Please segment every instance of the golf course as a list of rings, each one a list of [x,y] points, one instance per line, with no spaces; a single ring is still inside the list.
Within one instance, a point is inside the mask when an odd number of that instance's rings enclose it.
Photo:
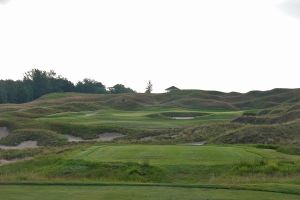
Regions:
[[[300,199],[300,155],[299,90],[276,89],[271,91],[243,93],[224,93],[212,91],[185,90],[161,94],[104,94],[60,93],[48,94],[28,103],[18,104],[0,104],[0,110],[0,161],[0,196],[6,199],[102,199],[137,199],[287,199]]]
[[[80,0],[0,0],[0,200],[300,200],[300,0]]]

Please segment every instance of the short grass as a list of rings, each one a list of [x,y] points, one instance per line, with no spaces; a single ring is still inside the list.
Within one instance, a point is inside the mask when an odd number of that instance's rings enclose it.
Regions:
[[[149,110],[141,110],[129,111],[108,109],[86,112],[68,112],[51,115],[35,119],[36,121],[43,122],[56,123],[54,122],[67,123],[85,124],[92,125],[102,125],[119,126],[129,128],[148,128],[152,129],[163,128],[172,128],[195,125],[197,124],[206,123],[211,120],[215,121],[219,121],[230,120],[236,117],[241,115],[242,112],[235,111],[225,112],[207,112],[202,116],[196,116],[195,119],[187,120],[175,120],[169,117],[160,117],[159,113],[160,114],[165,112],[168,113],[173,113],[175,117],[177,112],[179,117],[184,113],[191,113],[191,116],[193,116],[192,112],[198,113],[201,110],[197,110],[177,109],[173,108],[165,109],[159,108],[155,109],[153,108]],[[154,115],[159,114],[156,116]]]
[[[248,152],[246,148],[242,148],[227,146],[202,146],[180,145],[112,145],[108,146],[94,146],[84,151],[77,154],[72,158],[90,161],[107,162],[133,162],[142,163],[146,162],[150,164],[159,165],[222,165],[236,163],[244,161],[249,161],[249,162],[264,158],[256,153]]]
[[[167,187],[141,186],[0,186],[0,193],[1,199],[10,200],[34,200],[39,199],[48,200],[61,199],[84,200],[88,199],[91,200],[107,199],[112,200],[120,200],[118,199],[127,200],[169,200],[173,199],[192,200],[208,200],[206,199],[215,200],[241,200],[239,199],[248,200],[258,199],[265,200],[298,200],[300,196],[295,194],[288,194],[276,192],[253,191],[245,190],[217,189],[182,188]]]
[[[72,181],[124,182],[151,183],[183,183],[187,184],[202,183],[229,183],[236,184],[240,183],[277,182],[285,181],[292,182],[300,178],[300,156],[296,155],[290,155],[271,149],[256,148],[251,146],[239,146],[235,145],[223,146],[218,145],[204,146],[174,145],[110,145],[106,145],[84,146],[78,145],[66,152],[57,150],[55,154],[44,155],[38,156],[33,160],[17,163],[0,167],[0,181],[63,181],[67,180]]]
[[[23,199],[27,200],[40,199],[126,199],[236,199],[300,199],[300,156],[281,153],[272,147],[260,145],[259,147],[242,145],[209,145],[201,146],[179,145],[150,145],[108,144],[98,145],[78,144],[71,148],[55,147],[45,149],[41,152],[28,152],[28,156],[34,156],[34,159],[8,165],[0,166],[0,197],[6,199]],[[24,153],[18,152],[8,152],[4,151],[2,158],[23,158]]]

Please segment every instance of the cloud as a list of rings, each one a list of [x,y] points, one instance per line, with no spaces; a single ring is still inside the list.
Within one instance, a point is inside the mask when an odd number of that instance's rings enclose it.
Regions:
[[[300,18],[300,0],[287,0],[283,2],[280,6],[283,11],[287,14],[294,17]]]
[[[1,5],[8,3],[10,1],[8,0],[0,0],[0,4],[3,4]]]

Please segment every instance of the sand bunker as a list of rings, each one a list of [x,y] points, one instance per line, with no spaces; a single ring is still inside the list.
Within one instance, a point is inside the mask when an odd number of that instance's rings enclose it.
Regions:
[[[143,142],[152,141],[155,139],[155,136],[146,136],[148,137],[144,137],[139,140],[141,141],[145,141]]]
[[[9,132],[7,127],[0,127],[0,139],[5,137],[9,135]]]
[[[88,113],[83,116],[88,117],[94,116],[98,113],[94,112],[92,113]]]
[[[32,157],[28,157],[28,158],[17,159],[9,160],[2,159],[2,161],[0,158],[0,166],[9,164],[18,162],[23,161],[34,159]]]
[[[115,140],[115,139],[125,137],[125,135],[118,133],[102,133],[104,134],[100,134],[99,133],[98,138],[93,139],[89,140],[85,140],[79,137],[77,137],[70,135],[65,135],[69,142],[96,142],[94,141],[109,142]]]
[[[118,138],[121,138],[125,136],[125,135],[118,133],[104,133],[97,136],[99,137],[95,140],[98,141],[112,141]]]
[[[85,140],[79,137],[77,137],[70,135],[63,135],[67,138],[68,142],[78,142],[85,141]]]
[[[194,117],[171,117],[171,119],[178,120],[191,120],[196,118]]]
[[[10,146],[0,145],[0,149],[10,150],[11,149],[23,149],[32,148],[36,148],[38,147],[37,142],[38,141],[25,141],[16,146]]]
[[[32,148],[36,148],[38,147],[37,142],[38,141],[25,141],[16,146],[12,146],[0,145],[0,149],[4,149],[8,150],[13,149],[21,149]],[[0,127],[0,139],[7,137],[9,135],[9,131],[7,127]]]
[[[206,144],[206,142],[204,141],[200,142],[195,142],[188,144],[190,145],[197,146],[201,146]]]

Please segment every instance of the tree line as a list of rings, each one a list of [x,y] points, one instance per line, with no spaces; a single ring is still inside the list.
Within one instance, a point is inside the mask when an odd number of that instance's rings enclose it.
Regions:
[[[58,75],[53,71],[44,71],[37,69],[33,69],[25,73],[23,80],[0,80],[0,103],[22,103],[31,101],[40,97],[46,94],[56,92],[77,92],[84,93],[107,94],[132,93],[135,93],[135,91],[121,84],[116,84],[115,86],[106,88],[107,87],[100,82],[87,78],[75,84],[70,81],[62,76]]]

